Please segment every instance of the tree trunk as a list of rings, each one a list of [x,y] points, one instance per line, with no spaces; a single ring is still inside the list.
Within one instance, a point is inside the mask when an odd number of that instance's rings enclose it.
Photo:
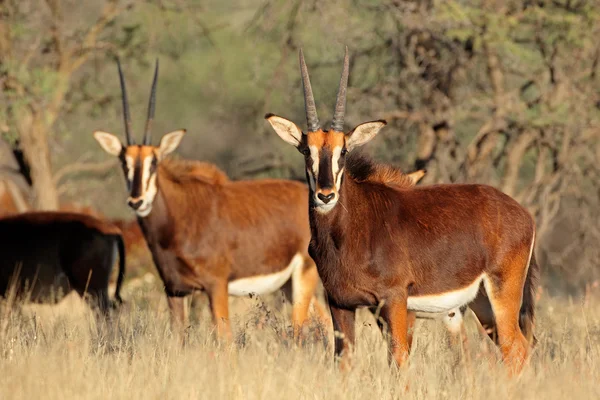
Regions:
[[[58,210],[58,199],[57,190],[53,180],[48,142],[48,129],[43,119],[43,114],[35,109],[33,105],[25,106],[20,110],[15,110],[16,123],[24,156],[30,167],[31,178],[33,183],[34,208],[40,210]],[[10,29],[8,22],[9,12],[4,0],[0,0],[0,53],[5,60],[11,53],[12,47]]]
[[[32,183],[34,199],[33,204],[34,209],[39,210],[58,210],[59,205],[57,188],[53,179],[48,141],[48,136],[47,127],[41,119],[42,116],[37,111],[24,111],[21,116],[19,123],[20,139],[20,143],[26,160],[29,165]]]

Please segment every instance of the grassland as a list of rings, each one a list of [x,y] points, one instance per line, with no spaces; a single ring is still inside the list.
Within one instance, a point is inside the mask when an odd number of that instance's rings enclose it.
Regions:
[[[0,399],[7,399],[138,399],[366,399],[424,399],[596,399],[600,397],[600,293],[592,293],[581,301],[543,295],[539,301],[537,332],[539,342],[528,366],[520,378],[509,380],[492,346],[477,335],[473,321],[467,318],[469,341],[467,348],[448,347],[448,336],[439,322],[417,321],[415,346],[408,365],[398,371],[388,367],[385,344],[370,314],[361,313],[357,326],[358,341],[351,372],[339,372],[331,362],[331,345],[326,351],[315,326],[309,332],[303,348],[296,347],[290,337],[289,307],[279,295],[261,299],[231,299],[235,340],[232,344],[215,343],[205,302],[201,296],[193,309],[188,344],[182,348],[170,330],[166,304],[157,281],[143,279],[125,289],[126,302],[115,319],[112,329],[98,329],[92,314],[77,296],[70,296],[57,306],[27,305],[8,313],[5,302],[0,327]]]

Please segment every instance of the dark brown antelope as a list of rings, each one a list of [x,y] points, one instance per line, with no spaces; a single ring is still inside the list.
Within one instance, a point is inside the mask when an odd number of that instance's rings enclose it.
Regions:
[[[121,302],[120,291],[125,272],[125,253],[121,232],[116,226],[87,215],[62,212],[29,212],[0,219],[0,296],[16,295],[37,303],[58,301],[63,296],[74,290],[104,314],[108,312],[110,303],[108,293],[109,280],[117,252],[119,256],[119,269],[114,300]]]
[[[315,261],[328,298],[335,331],[342,333],[335,340],[335,355],[346,355],[355,338],[355,310],[359,307],[376,307],[382,303],[381,316],[389,328],[391,358],[400,365],[408,355],[409,347],[408,339],[409,313],[448,313],[470,303],[476,298],[482,285],[492,310],[500,348],[504,359],[513,371],[520,371],[529,351],[528,337],[532,337],[536,265],[532,256],[535,239],[534,221],[528,212],[513,199],[490,186],[471,184],[434,185],[403,189],[363,179],[371,174],[354,161],[353,151],[370,140],[386,125],[385,121],[365,122],[344,134],[343,128],[349,65],[347,49],[331,129],[323,130],[320,126],[304,57],[300,50],[300,62],[308,126],[306,134],[290,120],[270,114],[266,118],[281,138],[298,149],[304,156],[309,189],[309,214],[311,233],[309,252]]]
[[[183,299],[197,289],[205,291],[209,298],[213,318],[221,336],[229,337],[231,333],[229,322],[228,295],[266,294],[276,291],[291,279],[293,308],[292,317],[296,335],[304,323],[318,283],[318,275],[313,261],[308,254],[310,235],[307,210],[308,192],[306,186],[298,182],[277,180],[231,181],[214,165],[193,161],[181,161],[164,158],[177,148],[184,135],[184,129],[168,133],[162,138],[158,147],[151,145],[150,127],[154,114],[158,67],[157,63],[151,91],[147,123],[143,143],[137,146],[132,140],[125,82],[119,65],[125,123],[126,145],[122,144],[115,135],[98,131],[93,135],[104,150],[120,159],[129,191],[128,204],[135,212],[163,282],[171,312],[180,328],[188,323]]]

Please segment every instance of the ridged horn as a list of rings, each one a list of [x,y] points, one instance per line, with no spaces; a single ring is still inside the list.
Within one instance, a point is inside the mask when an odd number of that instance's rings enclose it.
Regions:
[[[159,70],[159,62],[157,58],[155,66],[155,70],[151,90],[148,108],[148,114],[145,129],[143,141],[143,145],[151,145],[151,125],[154,118],[156,98],[156,93],[157,81]]]
[[[125,81],[120,62],[119,58],[117,58],[117,62],[122,96],[123,113],[124,115],[125,130],[127,145],[128,146],[134,145],[135,143],[131,135],[131,121],[127,93]]]
[[[304,95],[305,103],[305,107],[308,129],[309,132],[314,132],[319,130],[320,126],[313,94],[307,69],[302,49],[300,49],[299,55],[300,61],[300,65]]]
[[[348,47],[346,46],[344,59],[344,63],[342,73],[340,80],[336,103],[333,117],[331,126],[331,130],[343,132],[344,122],[344,118],[346,102],[346,96],[348,83],[349,71],[349,60]]]

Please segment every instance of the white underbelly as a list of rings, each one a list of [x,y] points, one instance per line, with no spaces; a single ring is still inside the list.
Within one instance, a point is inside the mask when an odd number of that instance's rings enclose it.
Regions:
[[[480,285],[483,279],[487,276],[483,274],[472,283],[466,287],[456,290],[434,295],[418,296],[412,296],[408,298],[407,304],[408,310],[417,312],[430,313],[446,313],[451,310],[456,309],[471,302],[476,296],[479,290]]]
[[[283,286],[290,278],[293,272],[297,268],[302,268],[303,264],[303,258],[301,254],[296,254],[292,259],[289,265],[284,269],[276,273],[265,275],[259,275],[230,281],[228,285],[228,291],[230,295],[237,296],[244,296],[252,293],[260,295],[274,292]]]

